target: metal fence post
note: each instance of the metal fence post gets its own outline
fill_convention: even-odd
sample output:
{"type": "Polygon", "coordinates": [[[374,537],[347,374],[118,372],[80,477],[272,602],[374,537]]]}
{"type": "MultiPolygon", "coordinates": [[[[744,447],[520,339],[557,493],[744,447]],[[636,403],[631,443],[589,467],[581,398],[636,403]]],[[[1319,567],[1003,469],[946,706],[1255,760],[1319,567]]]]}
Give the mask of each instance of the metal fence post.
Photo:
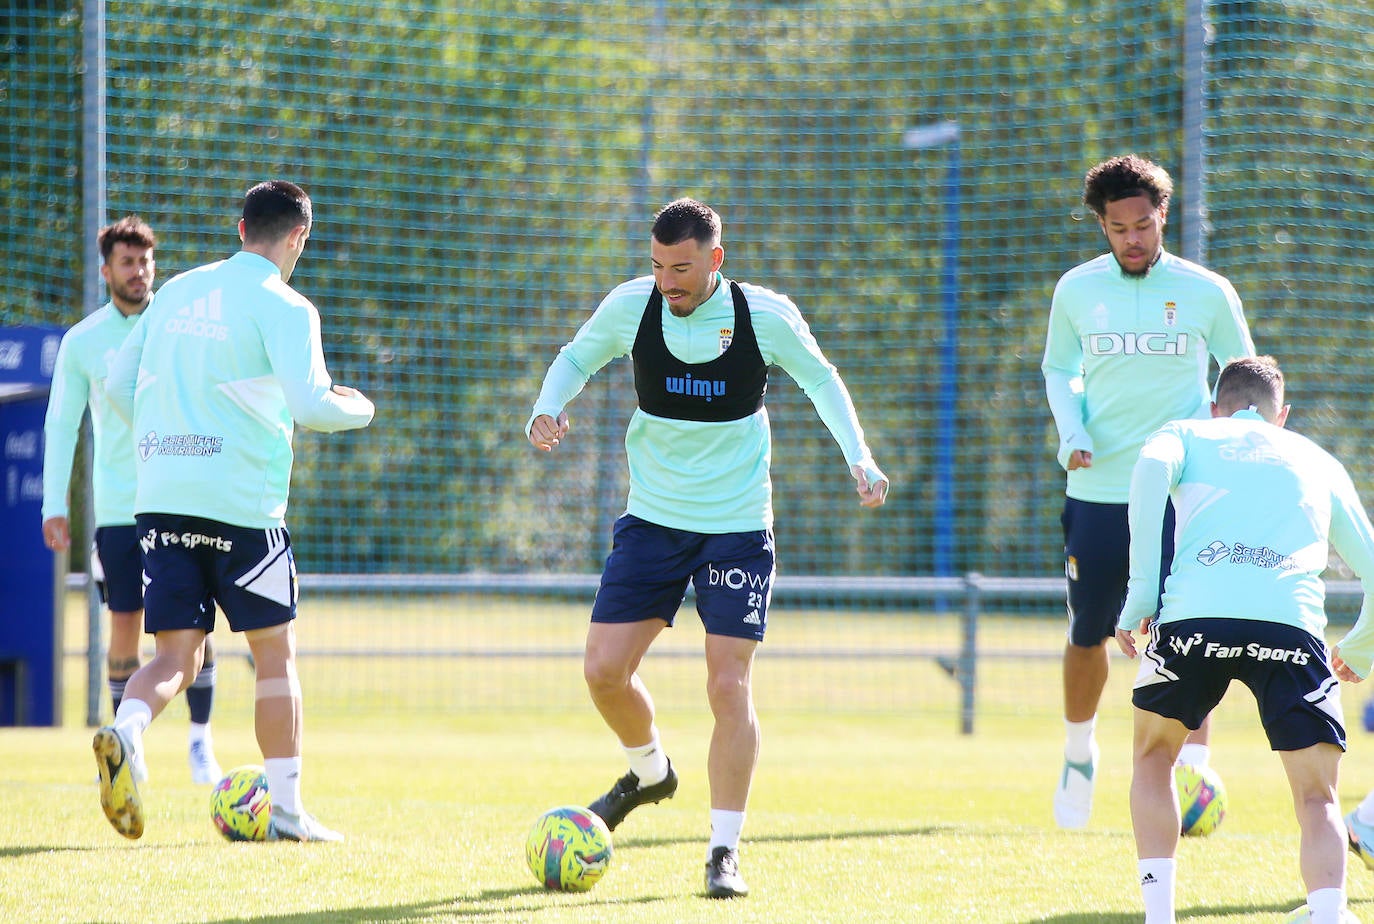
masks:
{"type": "Polygon", "coordinates": [[[977,629],[981,601],[982,575],[976,571],[965,574],[965,604],[962,625],[962,637],[958,675],[961,694],[961,733],[967,735],[974,734],[976,695],[977,629]]]}

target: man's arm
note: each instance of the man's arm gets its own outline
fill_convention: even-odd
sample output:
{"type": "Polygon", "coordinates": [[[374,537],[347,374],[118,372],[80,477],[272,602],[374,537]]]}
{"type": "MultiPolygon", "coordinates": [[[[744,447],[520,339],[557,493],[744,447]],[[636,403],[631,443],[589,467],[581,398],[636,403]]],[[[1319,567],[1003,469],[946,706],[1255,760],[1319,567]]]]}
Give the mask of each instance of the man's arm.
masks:
{"type": "Polygon", "coordinates": [[[542,449],[551,448],[567,431],[563,414],[565,408],[582,390],[593,375],[616,357],[625,355],[632,350],[639,314],[648,298],[649,289],[644,290],[640,298],[640,287],[626,283],[608,294],[565,346],[561,349],[548,368],[524,431],[533,444],[542,449]],[[532,428],[540,416],[549,418],[536,434],[532,428]]]}
{"type": "Polygon", "coordinates": [[[44,425],[42,527],[45,541],[49,548],[59,551],[69,547],[70,538],[68,521],[70,481],[81,420],[89,400],[89,380],[73,357],[71,336],[63,336],[55,362],[44,425]]]}
{"type": "Polygon", "coordinates": [[[1224,309],[1218,312],[1207,342],[1208,349],[1220,368],[1233,359],[1256,356],[1256,352],[1243,311],[1241,300],[1229,281],[1221,279],[1221,290],[1224,302],[1224,309]]]}
{"type": "Polygon", "coordinates": [[[766,336],[772,361],[789,374],[811,401],[821,419],[842,451],[863,506],[879,506],[884,502],[890,487],[889,479],[878,467],[867,444],[848,390],[835,367],[825,357],[803,317],[789,301],[782,300],[779,313],[761,312],[754,315],[756,331],[766,336]]]}
{"type": "Polygon", "coordinates": [[[1361,581],[1364,593],[1360,614],[1355,624],[1337,646],[1339,659],[1360,678],[1368,677],[1374,665],[1374,605],[1371,601],[1374,596],[1374,530],[1344,467],[1338,467],[1338,473],[1333,479],[1330,537],[1331,545],[1361,581]]]}
{"type": "Polygon", "coordinates": [[[1132,658],[1136,653],[1132,634],[1145,621],[1155,617],[1162,568],[1160,543],[1157,539],[1170,491],[1177,483],[1182,467],[1184,448],[1180,433],[1174,426],[1167,424],[1147,439],[1133,469],[1128,505],[1128,517],[1130,533],[1128,593],[1118,620],[1117,638],[1124,652],[1132,658]],[[1145,537],[1143,541],[1136,542],[1134,537],[1145,537]]]}
{"type": "Polygon", "coordinates": [[[355,389],[333,385],[325,364],[321,340],[318,311],[308,302],[298,307],[292,306],[273,330],[266,332],[266,351],[275,376],[282,390],[292,418],[303,426],[322,432],[334,432],[366,427],[373,418],[376,409],[371,401],[355,389]]]}
{"type": "Polygon", "coordinates": [[[1046,338],[1046,345],[1041,367],[1048,403],[1061,441],[1057,456],[1060,466],[1071,470],[1074,453],[1080,452],[1090,459],[1094,444],[1086,428],[1084,414],[1085,406],[1082,345],[1077,332],[1062,306],[1058,287],[1056,287],[1046,338]]]}

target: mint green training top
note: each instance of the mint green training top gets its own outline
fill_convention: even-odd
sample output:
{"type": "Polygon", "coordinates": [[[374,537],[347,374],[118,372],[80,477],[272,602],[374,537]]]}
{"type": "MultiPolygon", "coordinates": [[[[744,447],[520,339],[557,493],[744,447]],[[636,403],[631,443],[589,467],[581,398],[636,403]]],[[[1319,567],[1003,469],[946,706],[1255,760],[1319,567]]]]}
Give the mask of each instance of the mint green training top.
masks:
{"type": "Polygon", "coordinates": [[[1209,412],[1209,353],[1220,367],[1232,359],[1255,354],[1238,295],[1225,277],[1164,251],[1144,278],[1126,277],[1110,252],[1065,272],[1054,291],[1042,368],[1048,400],[1060,438],[1058,461],[1065,468],[1074,449],[1092,452],[1092,466],[1068,472],[1066,494],[1073,499],[1099,503],[1126,503],[1133,464],[1142,443],[1157,427],[1172,419],[1206,417],[1209,412]]]}
{"type": "Polygon", "coordinates": [[[74,457],[82,418],[89,405],[94,443],[92,478],[95,526],[133,525],[136,481],[134,447],[128,423],[112,410],[106,396],[106,383],[111,361],[135,325],[140,315],[125,316],[111,301],[73,326],[62,338],[54,368],[44,427],[43,496],[41,518],[69,517],[69,495],[74,457]]]}
{"type": "MultiPolygon", "coordinates": [[[[767,407],[741,420],[718,422],[665,419],[636,408],[624,437],[631,483],[626,512],[657,525],[709,534],[766,529],[773,525],[770,467],[772,448],[767,407]]],[[[763,362],[783,368],[803,390],[840,447],[847,465],[862,465],[871,483],[886,479],[874,464],[845,385],[819,348],[805,320],[789,298],[757,285],[740,284],[749,305],[751,319],[763,362]]],[[[654,283],[652,275],[629,280],[610,292],[550,366],[524,432],[540,414],[557,417],[596,372],[613,359],[630,354],[654,283]]],[[[661,314],[665,344],[673,355],[690,364],[706,363],[721,354],[734,326],[734,308],[727,279],[717,273],[716,291],[687,318],[675,317],[665,303],[661,314]]]]}
{"type": "MultiPolygon", "coordinates": [[[[1323,639],[1326,626],[1324,572],[1332,546],[1363,583],[1364,599],[1357,623],[1339,644],[1344,661],[1363,678],[1369,675],[1374,659],[1374,622],[1370,616],[1374,577],[1374,530],[1343,465],[1309,439],[1269,423],[1254,411],[1241,411],[1228,418],[1169,422],[1148,438],[1134,470],[1128,503],[1131,535],[1156,536],[1167,498],[1172,498],[1176,514],[1176,549],[1158,618],[1163,623],[1199,617],[1259,620],[1294,626],[1323,639]]],[[[1159,542],[1131,543],[1128,595],[1117,626],[1132,631],[1154,614],[1161,565],[1159,542]]]]}
{"type": "Polygon", "coordinates": [[[247,528],[283,527],[293,456],[293,423],[328,432],[365,427],[375,411],[366,397],[337,395],[325,365],[316,307],[282,280],[278,267],[263,256],[243,251],[228,259],[177,275],[159,290],[116,357],[107,386],[114,408],[131,419],[139,473],[135,512],[193,515],[247,528]]]}

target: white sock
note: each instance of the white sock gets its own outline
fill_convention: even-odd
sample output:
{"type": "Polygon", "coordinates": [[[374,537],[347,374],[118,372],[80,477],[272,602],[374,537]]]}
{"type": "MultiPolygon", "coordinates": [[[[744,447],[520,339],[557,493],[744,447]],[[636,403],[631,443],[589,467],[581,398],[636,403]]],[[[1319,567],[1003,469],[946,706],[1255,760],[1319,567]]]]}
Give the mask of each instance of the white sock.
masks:
{"type": "Polygon", "coordinates": [[[1346,908],[1346,895],[1344,890],[1340,888],[1328,888],[1317,890],[1309,893],[1307,901],[1312,924],[1339,924],[1341,912],[1346,908]]]}
{"type": "Polygon", "coordinates": [[[639,746],[623,746],[631,770],[639,779],[641,788],[655,784],[665,779],[668,772],[668,759],[661,746],[656,728],[649,743],[639,746]]]}
{"type": "Polygon", "coordinates": [[[1197,743],[1185,743],[1180,750],[1177,762],[1194,768],[1200,771],[1206,768],[1208,763],[1210,750],[1208,745],[1197,743]]]}
{"type": "Polygon", "coordinates": [[[301,811],[301,757],[265,759],[264,764],[272,805],[289,814],[298,815],[301,811]]]}
{"type": "Polygon", "coordinates": [[[1374,790],[1371,790],[1365,797],[1356,809],[1357,818],[1361,823],[1366,824],[1374,825],[1374,790]]]}
{"type": "Polygon", "coordinates": [[[140,744],[143,733],[151,723],[153,718],[150,706],[144,701],[126,698],[122,701],[112,723],[118,730],[126,734],[137,751],[140,744]]]}
{"type": "Polygon", "coordinates": [[[194,744],[198,742],[204,743],[208,745],[211,741],[210,726],[206,724],[195,723],[193,722],[189,724],[188,733],[188,740],[190,744],[194,744]]]}
{"type": "Polygon", "coordinates": [[[710,809],[711,835],[708,850],[708,857],[711,850],[719,846],[723,846],[737,851],[745,817],[745,813],[741,811],[710,809]]]}
{"type": "Polygon", "coordinates": [[[1090,761],[1096,716],[1084,722],[1065,722],[1066,733],[1065,756],[1068,761],[1075,763],[1082,763],[1090,761]]]}
{"type": "Polygon", "coordinates": [[[1150,858],[1138,860],[1138,869],[1146,913],[1145,924],[1175,924],[1174,891],[1175,860],[1171,858],[1150,858]]]}

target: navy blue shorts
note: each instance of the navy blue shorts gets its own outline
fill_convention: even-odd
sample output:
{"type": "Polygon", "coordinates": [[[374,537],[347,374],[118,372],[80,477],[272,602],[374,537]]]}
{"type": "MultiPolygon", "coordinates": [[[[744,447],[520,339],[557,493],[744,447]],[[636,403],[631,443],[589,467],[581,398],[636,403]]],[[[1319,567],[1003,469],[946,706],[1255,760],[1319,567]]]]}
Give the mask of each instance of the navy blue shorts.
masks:
{"type": "Polygon", "coordinates": [[[775,554],[772,530],[719,534],[706,534],[664,527],[625,513],[615,523],[612,550],[607,558],[590,619],[603,623],[627,623],[659,618],[671,626],[690,580],[695,588],[697,610],[708,634],[763,640],[775,569],[775,554]]]}
{"type": "Polygon", "coordinates": [[[113,613],[136,613],[144,608],[143,565],[136,525],[97,526],[92,544],[90,568],[102,601],[113,613]]]}
{"type": "MultiPolygon", "coordinates": [[[[1099,504],[1067,497],[1061,519],[1064,534],[1065,569],[1068,585],[1069,642],[1075,646],[1094,647],[1115,636],[1117,623],[1126,598],[1129,574],[1129,543],[1128,504],[1099,504]]],[[[1166,505],[1161,535],[1161,569],[1159,593],[1161,597],[1174,552],[1175,513],[1171,502],[1166,505]]]]}
{"type": "Polygon", "coordinates": [[[197,628],[209,633],[215,628],[216,603],[223,610],[232,631],[245,631],[283,624],[295,618],[298,593],[296,569],[286,528],[257,529],[234,526],[206,518],[164,514],[138,514],[136,520],[144,555],[144,566],[148,581],[145,593],[145,632],[197,628]]]}
{"type": "Polygon", "coordinates": [[[1180,722],[1194,731],[1220,700],[1234,678],[1249,686],[1257,701],[1261,720],[1273,751],[1300,750],[1323,742],[1347,746],[1339,684],[1331,669],[1324,641],[1301,629],[1279,623],[1234,618],[1198,618],[1151,625],[1150,640],[1142,654],[1132,699],[1136,707],[1180,722]]]}

